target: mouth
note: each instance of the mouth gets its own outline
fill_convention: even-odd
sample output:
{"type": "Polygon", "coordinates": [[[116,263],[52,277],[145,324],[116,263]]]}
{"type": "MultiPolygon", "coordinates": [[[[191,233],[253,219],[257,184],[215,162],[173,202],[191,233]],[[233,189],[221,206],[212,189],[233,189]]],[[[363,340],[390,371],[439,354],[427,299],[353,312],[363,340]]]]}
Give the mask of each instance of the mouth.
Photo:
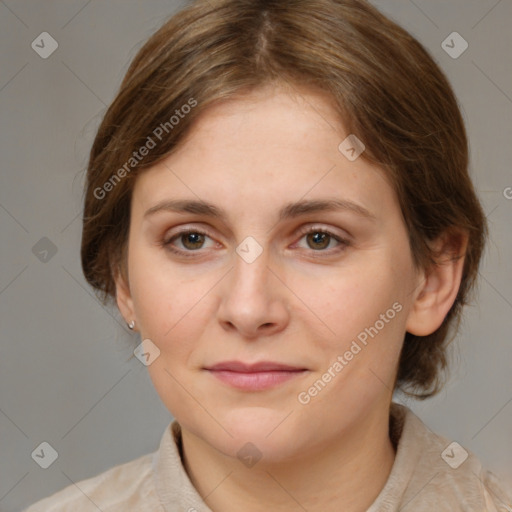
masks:
{"type": "Polygon", "coordinates": [[[227,361],[205,368],[210,374],[224,383],[230,386],[241,390],[252,391],[261,391],[275,387],[307,373],[308,369],[302,367],[298,367],[272,362],[263,362],[252,364],[248,364],[237,361],[227,361]]]}

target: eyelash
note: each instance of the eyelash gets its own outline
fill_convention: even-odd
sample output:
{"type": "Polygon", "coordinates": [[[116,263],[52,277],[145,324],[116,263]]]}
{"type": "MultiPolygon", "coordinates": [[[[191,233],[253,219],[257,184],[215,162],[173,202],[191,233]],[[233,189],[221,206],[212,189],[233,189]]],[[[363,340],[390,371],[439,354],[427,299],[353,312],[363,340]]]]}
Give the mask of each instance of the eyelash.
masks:
{"type": "MultiPolygon", "coordinates": [[[[351,245],[347,239],[341,237],[326,229],[325,228],[312,227],[302,228],[299,232],[301,240],[305,236],[311,233],[321,233],[329,236],[340,244],[338,247],[333,250],[319,250],[317,251],[310,249],[313,253],[328,253],[326,254],[315,255],[314,257],[320,257],[329,256],[342,251],[347,247],[351,245]]],[[[171,238],[163,240],[160,244],[162,246],[167,250],[186,258],[192,258],[197,257],[194,253],[199,252],[200,248],[194,251],[189,250],[183,251],[172,246],[172,242],[184,235],[193,234],[203,235],[211,238],[208,233],[199,229],[185,229],[175,234],[171,238]]]]}

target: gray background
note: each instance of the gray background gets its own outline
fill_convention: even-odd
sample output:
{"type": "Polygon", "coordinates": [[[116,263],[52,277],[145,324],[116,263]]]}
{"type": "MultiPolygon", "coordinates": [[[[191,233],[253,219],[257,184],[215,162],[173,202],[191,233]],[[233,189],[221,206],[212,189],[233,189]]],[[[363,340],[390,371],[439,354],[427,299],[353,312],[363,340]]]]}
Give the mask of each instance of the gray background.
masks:
{"type": "MultiPolygon", "coordinates": [[[[146,369],[137,359],[128,360],[139,339],[128,331],[118,313],[103,309],[82,277],[79,258],[83,177],[90,145],[105,108],[112,100],[129,63],[140,46],[180,5],[167,0],[113,1],[60,0],[46,1],[0,0],[0,109],[1,127],[0,222],[1,236],[0,301],[1,343],[0,370],[0,511],[13,512],[66,486],[157,449],[163,431],[172,418],[154,390],[146,369]],[[36,464],[30,454],[44,440],[58,450],[59,458],[46,470],[36,464]],[[30,45],[44,30],[50,33],[60,46],[51,56],[43,60],[30,45]]],[[[429,427],[474,451],[488,468],[512,479],[512,345],[510,341],[512,310],[512,246],[510,232],[512,209],[511,140],[512,109],[511,36],[512,8],[511,0],[380,0],[372,2],[416,36],[430,51],[449,77],[461,104],[471,140],[472,162],[471,171],[490,224],[491,238],[481,271],[478,304],[468,308],[462,329],[454,344],[452,371],[448,386],[438,397],[422,403],[407,402],[429,427]],[[440,45],[455,30],[470,44],[467,50],[455,60],[440,45]]]]}

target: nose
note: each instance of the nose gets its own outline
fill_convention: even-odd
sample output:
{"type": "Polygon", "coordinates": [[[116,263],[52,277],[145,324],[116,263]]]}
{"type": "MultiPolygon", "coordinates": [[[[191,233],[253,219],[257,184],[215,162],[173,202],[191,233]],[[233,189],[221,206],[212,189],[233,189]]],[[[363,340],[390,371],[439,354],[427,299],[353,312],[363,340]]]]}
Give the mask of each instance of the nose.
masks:
{"type": "Polygon", "coordinates": [[[220,302],[218,310],[218,319],[223,329],[229,332],[236,332],[241,336],[247,339],[253,339],[274,334],[284,329],[289,321],[289,308],[288,297],[290,293],[279,276],[279,269],[269,261],[268,251],[264,250],[254,261],[248,262],[235,253],[234,267],[223,282],[220,302]]]}

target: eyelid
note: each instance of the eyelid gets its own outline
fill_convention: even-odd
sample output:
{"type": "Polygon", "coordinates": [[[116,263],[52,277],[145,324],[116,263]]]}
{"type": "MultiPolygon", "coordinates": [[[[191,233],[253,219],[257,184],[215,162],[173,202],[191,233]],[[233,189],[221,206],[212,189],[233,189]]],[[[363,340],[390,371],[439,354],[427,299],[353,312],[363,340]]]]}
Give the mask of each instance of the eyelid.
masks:
{"type": "MultiPolygon", "coordinates": [[[[325,226],[318,223],[309,223],[300,227],[296,230],[296,234],[300,234],[302,235],[307,234],[313,230],[323,231],[343,239],[350,239],[351,235],[345,230],[343,230],[345,234],[338,234],[335,228],[329,226],[325,226]]],[[[169,240],[181,234],[192,232],[195,232],[206,235],[213,238],[212,234],[207,228],[201,227],[197,227],[193,225],[188,224],[186,225],[177,227],[175,232],[169,237],[165,237],[169,240]]]]}
{"type": "Polygon", "coordinates": [[[346,242],[350,242],[351,236],[348,232],[344,230],[344,234],[339,233],[337,229],[329,226],[325,226],[317,223],[311,223],[304,226],[301,226],[298,231],[298,234],[303,235],[316,231],[328,233],[334,237],[341,239],[346,242]]]}

